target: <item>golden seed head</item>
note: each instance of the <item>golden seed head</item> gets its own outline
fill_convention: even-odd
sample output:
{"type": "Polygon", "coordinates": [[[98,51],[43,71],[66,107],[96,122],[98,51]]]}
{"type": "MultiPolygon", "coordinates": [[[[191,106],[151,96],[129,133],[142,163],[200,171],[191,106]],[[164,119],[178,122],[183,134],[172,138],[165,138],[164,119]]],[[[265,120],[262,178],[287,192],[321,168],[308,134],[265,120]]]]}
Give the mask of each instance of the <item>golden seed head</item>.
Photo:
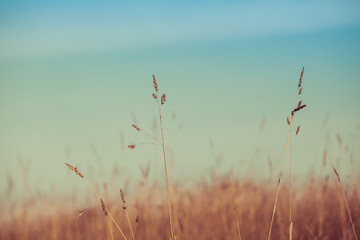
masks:
{"type": "Polygon", "coordinates": [[[301,106],[302,102],[303,101],[299,101],[297,108],[298,107],[299,108],[301,106]]]}
{"type": "Polygon", "coordinates": [[[298,135],[300,128],[300,126],[298,126],[296,131],[296,135],[298,135]]]}
{"type": "Polygon", "coordinates": [[[137,131],[141,131],[141,127],[140,129],[137,125],[133,124],[132,123],[132,127],[134,127],[137,131]]]}
{"type": "Polygon", "coordinates": [[[158,92],[158,88],[156,79],[154,75],[153,76],[153,81],[154,87],[156,92],[158,92]]]}
{"type": "Polygon", "coordinates": [[[166,95],[164,93],[161,98],[161,104],[163,105],[165,103],[166,99],[166,95]]]}
{"type": "Polygon", "coordinates": [[[299,93],[299,95],[302,94],[302,88],[300,88],[299,93]]]}
{"type": "Polygon", "coordinates": [[[128,145],[128,149],[129,147],[132,151],[135,147],[135,145],[128,145]]]}
{"type": "Polygon", "coordinates": [[[303,75],[304,71],[304,67],[303,67],[299,81],[298,89],[299,87],[300,89],[302,82],[303,75]]]}
{"type": "Polygon", "coordinates": [[[64,163],[73,171],[75,171],[75,168],[71,165],[67,163],[64,163]]]}
{"type": "Polygon", "coordinates": [[[108,214],[108,210],[107,210],[104,202],[101,198],[100,200],[101,202],[101,206],[104,213],[106,216],[108,214]]]}
{"type": "Polygon", "coordinates": [[[152,95],[154,99],[157,99],[157,95],[153,93],[152,95]]]}
{"type": "Polygon", "coordinates": [[[287,117],[287,121],[288,125],[290,125],[290,121],[289,117],[287,117]]]}
{"type": "Polygon", "coordinates": [[[126,203],[123,191],[122,190],[121,188],[120,190],[122,201],[124,204],[126,203]]]}
{"type": "Polygon", "coordinates": [[[73,166],[67,163],[65,163],[68,167],[78,175],[83,178],[84,178],[84,175],[79,172],[77,168],[78,167],[73,167],[73,166]]]}
{"type": "Polygon", "coordinates": [[[334,166],[332,164],[332,167],[337,177],[339,182],[340,182],[340,178],[338,173],[334,166]]]}
{"type": "Polygon", "coordinates": [[[81,177],[82,178],[84,178],[84,175],[81,173],[76,169],[75,173],[81,177]]]}
{"type": "Polygon", "coordinates": [[[299,106],[296,108],[291,112],[292,116],[293,116],[295,112],[299,111],[304,108],[306,107],[306,105],[302,105],[300,106],[299,106]]]}

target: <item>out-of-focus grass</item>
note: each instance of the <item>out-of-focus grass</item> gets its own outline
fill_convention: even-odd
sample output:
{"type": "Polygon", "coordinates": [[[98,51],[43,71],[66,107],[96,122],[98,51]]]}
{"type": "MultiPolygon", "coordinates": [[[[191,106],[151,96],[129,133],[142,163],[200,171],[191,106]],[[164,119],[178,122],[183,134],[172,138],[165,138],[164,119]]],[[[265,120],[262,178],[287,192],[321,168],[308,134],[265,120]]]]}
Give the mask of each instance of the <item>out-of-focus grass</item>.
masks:
{"type": "MultiPolygon", "coordinates": [[[[236,180],[229,174],[222,177],[214,177],[211,183],[199,183],[188,189],[183,189],[177,183],[173,189],[174,201],[174,221],[177,239],[238,239],[238,235],[234,208],[236,208],[242,239],[263,239],[267,237],[273,202],[275,184],[271,184],[255,182],[250,180],[244,181],[236,180]]],[[[45,208],[42,212],[41,205],[34,216],[29,217],[33,204],[16,205],[23,210],[23,214],[1,223],[0,239],[111,239],[108,224],[99,203],[95,202],[91,207],[85,209],[84,213],[79,218],[75,209],[69,210],[74,203],[70,199],[54,206],[50,214],[45,208]]],[[[294,203],[293,216],[294,222],[293,239],[353,239],[353,235],[341,193],[336,183],[335,177],[314,180],[294,188],[294,203]]],[[[155,185],[140,185],[135,197],[127,199],[130,218],[137,239],[169,239],[168,212],[164,190],[155,185]],[[139,222],[135,223],[136,216],[140,218],[139,222]]],[[[273,227],[272,239],[288,239],[288,188],[284,185],[280,193],[278,206],[273,227]]],[[[346,192],[356,231],[360,230],[360,193],[358,185],[347,185],[346,192]]],[[[108,208],[112,211],[113,215],[130,240],[131,235],[121,201],[119,197],[107,201],[108,208]]],[[[120,235],[113,226],[114,239],[123,239],[120,235]]]]}

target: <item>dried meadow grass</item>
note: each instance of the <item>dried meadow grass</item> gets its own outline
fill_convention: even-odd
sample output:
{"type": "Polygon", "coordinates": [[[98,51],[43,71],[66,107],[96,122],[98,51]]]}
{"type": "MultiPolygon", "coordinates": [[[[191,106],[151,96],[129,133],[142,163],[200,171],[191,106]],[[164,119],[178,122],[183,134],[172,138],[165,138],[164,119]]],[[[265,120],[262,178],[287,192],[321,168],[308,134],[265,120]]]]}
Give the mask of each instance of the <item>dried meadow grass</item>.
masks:
{"type": "MultiPolygon", "coordinates": [[[[292,159],[291,148],[292,150],[291,143],[291,134],[293,122],[294,117],[295,113],[301,110],[307,106],[303,105],[301,100],[298,103],[296,108],[295,105],[297,101],[298,96],[301,94],[302,90],[302,82],[304,71],[304,66],[303,68],[300,77],[298,85],[298,92],[297,92],[295,100],[293,109],[294,109],[291,113],[291,119],[287,118],[287,120],[289,127],[288,134],[283,157],[280,174],[278,179],[277,186],[276,194],[273,209],[270,224],[268,235],[268,240],[272,239],[271,238],[272,229],[276,210],[278,202],[278,198],[280,189],[281,180],[283,175],[284,165],[286,157],[288,145],[289,141],[290,143],[290,182],[289,205],[289,239],[291,240],[292,238],[293,229],[292,212],[292,182],[291,169],[292,159]]],[[[297,134],[299,130],[299,126],[296,132],[297,134]]]]}
{"type": "MultiPolygon", "coordinates": [[[[161,96],[160,103],[157,96],[158,90],[159,92],[157,81],[155,77],[155,75],[153,75],[153,83],[155,91],[156,92],[152,94],[152,97],[156,100],[158,108],[161,137],[161,141],[159,140],[151,134],[138,127],[138,126],[134,124],[132,125],[136,130],[141,131],[152,137],[162,148],[163,155],[164,167],[166,182],[167,193],[168,207],[169,216],[170,228],[170,238],[171,240],[175,240],[176,238],[174,228],[174,224],[172,210],[170,187],[169,181],[167,164],[166,157],[165,145],[162,115],[162,108],[165,103],[166,99],[166,97],[165,93],[161,96]]],[[[127,147],[134,150],[135,146],[140,144],[136,144],[134,145],[130,145],[127,147]]],[[[144,144],[150,144],[148,143],[141,143],[144,144]]]]}

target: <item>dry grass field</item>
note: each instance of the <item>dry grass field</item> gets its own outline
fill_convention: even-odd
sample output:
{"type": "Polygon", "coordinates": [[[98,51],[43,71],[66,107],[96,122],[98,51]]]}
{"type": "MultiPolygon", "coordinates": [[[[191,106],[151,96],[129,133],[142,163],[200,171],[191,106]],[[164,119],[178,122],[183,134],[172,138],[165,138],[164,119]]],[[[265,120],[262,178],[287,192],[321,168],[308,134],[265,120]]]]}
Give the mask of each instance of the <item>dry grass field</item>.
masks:
{"type": "MultiPolygon", "coordinates": [[[[143,179],[133,181],[137,187],[129,193],[121,190],[116,181],[105,183],[94,183],[71,163],[61,166],[75,173],[71,175],[71,180],[82,182],[83,189],[73,191],[73,197],[53,199],[40,194],[21,199],[11,198],[13,185],[9,184],[7,205],[1,207],[0,239],[134,239],[244,239],[300,239],[356,239],[360,232],[360,204],[359,174],[344,178],[325,158],[318,160],[323,162],[324,177],[309,178],[300,184],[292,185],[291,172],[287,174],[286,182],[282,176],[287,152],[291,162],[291,136],[298,133],[299,128],[292,126],[294,116],[306,106],[300,101],[302,72],[298,86],[294,107],[287,121],[289,125],[289,135],[282,161],[282,168],[273,170],[279,178],[266,181],[256,179],[256,169],[253,178],[242,178],[233,172],[218,174],[214,170],[210,181],[200,181],[185,188],[181,182],[172,182],[167,170],[164,138],[155,140],[156,144],[162,146],[165,178],[162,183],[147,180],[150,168],[142,169],[143,179]],[[87,190],[88,194],[80,195],[87,190]]],[[[155,91],[153,97],[158,104],[161,135],[163,137],[162,114],[162,106],[166,101],[165,94],[159,95],[155,76],[153,80],[155,91]]],[[[137,151],[136,145],[129,145],[128,151],[137,151]]],[[[148,133],[136,125],[132,126],[139,132],[148,133]]]]}
{"type": "MultiPolygon", "coordinates": [[[[250,180],[244,181],[238,181],[231,174],[222,177],[214,178],[211,184],[200,183],[190,189],[181,189],[181,183],[175,185],[173,192],[174,228],[177,239],[239,239],[238,226],[241,234],[241,239],[266,239],[268,235],[269,225],[274,198],[274,184],[256,183],[250,180]]],[[[111,231],[114,239],[123,239],[112,223],[110,231],[107,217],[103,212],[100,206],[93,201],[91,207],[86,208],[80,217],[75,209],[71,210],[69,206],[75,206],[69,198],[61,204],[57,203],[52,209],[48,206],[43,209],[36,206],[29,200],[17,206],[23,212],[9,221],[1,223],[0,239],[112,239],[111,231]],[[29,214],[35,210],[36,214],[29,214]]],[[[342,195],[335,179],[331,178],[314,180],[294,189],[293,217],[294,221],[293,239],[355,239],[351,227],[342,195]]],[[[168,214],[167,205],[163,189],[155,184],[151,186],[139,184],[139,190],[137,195],[134,199],[128,200],[129,217],[133,227],[136,239],[169,239],[168,214]],[[138,215],[139,221],[135,223],[138,215]]],[[[283,187],[280,192],[279,201],[272,232],[272,239],[289,239],[288,222],[289,211],[288,206],[289,200],[288,195],[289,191],[288,187],[283,187]]],[[[356,183],[346,186],[346,194],[357,234],[360,228],[360,192],[358,186],[356,183]]],[[[118,198],[107,201],[108,207],[127,238],[131,240],[131,235],[125,212],[122,207],[120,192],[118,198]]]]}

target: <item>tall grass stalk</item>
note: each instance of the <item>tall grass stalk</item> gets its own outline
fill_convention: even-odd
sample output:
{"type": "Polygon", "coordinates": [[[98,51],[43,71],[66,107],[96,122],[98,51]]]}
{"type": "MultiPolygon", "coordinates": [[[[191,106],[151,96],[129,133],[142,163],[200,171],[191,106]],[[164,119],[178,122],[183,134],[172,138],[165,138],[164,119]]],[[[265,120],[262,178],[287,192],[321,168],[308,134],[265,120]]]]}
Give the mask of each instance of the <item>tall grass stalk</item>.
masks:
{"type": "Polygon", "coordinates": [[[290,162],[289,179],[290,177],[289,182],[290,187],[289,194],[289,240],[292,240],[292,232],[293,228],[292,215],[292,146],[291,135],[290,137],[290,162]]]}
{"type": "Polygon", "coordinates": [[[126,203],[125,197],[123,192],[121,188],[120,190],[121,197],[123,204],[122,208],[125,210],[125,211],[129,227],[131,232],[132,238],[134,240],[135,240],[135,236],[131,225],[129,216],[126,203]]]}
{"type": "MultiPolygon", "coordinates": [[[[268,240],[272,239],[271,238],[272,228],[276,210],[281,182],[283,174],[284,167],[287,151],[288,146],[290,141],[290,215],[289,236],[290,240],[292,239],[292,234],[293,226],[291,212],[291,201],[292,195],[291,197],[292,192],[291,179],[291,134],[294,117],[295,113],[306,107],[306,105],[302,105],[302,101],[300,101],[296,108],[296,105],[298,97],[302,92],[302,87],[301,87],[304,70],[304,68],[303,67],[300,77],[298,86],[298,90],[296,96],[293,106],[293,110],[291,113],[291,121],[288,117],[287,121],[289,125],[289,127],[288,134],[286,142],[285,147],[280,174],[278,180],[276,194],[272,213],[270,225],[268,235],[268,240]]],[[[298,134],[298,129],[297,132],[298,134]]]]}
{"type": "MultiPolygon", "coordinates": [[[[161,102],[160,104],[159,100],[155,94],[156,98],[154,97],[156,100],[158,108],[159,114],[159,118],[161,133],[161,140],[163,155],[164,164],[164,168],[166,180],[167,193],[168,203],[169,218],[170,224],[171,240],[175,240],[175,236],[173,222],[172,210],[171,197],[170,191],[168,174],[167,167],[166,156],[165,147],[164,134],[162,116],[162,106],[166,99],[166,97],[164,93],[161,98],[161,102]]],[[[157,84],[155,76],[153,74],[153,81],[156,93],[158,92],[157,84]]]]}
{"type": "Polygon", "coordinates": [[[352,228],[355,239],[358,240],[355,229],[351,214],[346,197],[344,189],[341,181],[340,176],[337,171],[335,167],[332,165],[333,170],[337,177],[337,179],[339,183],[340,187],[344,200],[347,210],[349,218],[352,228]]]}
{"type": "MultiPolygon", "coordinates": [[[[155,145],[160,145],[162,148],[164,167],[166,182],[167,195],[168,209],[169,214],[170,232],[171,237],[170,238],[171,240],[175,240],[176,239],[174,231],[174,227],[172,210],[172,206],[170,188],[167,165],[166,157],[165,144],[164,135],[164,131],[162,115],[162,107],[164,104],[166,100],[166,96],[164,93],[161,97],[159,101],[158,95],[158,91],[159,91],[156,79],[154,75],[153,76],[153,82],[155,91],[156,92],[152,94],[152,97],[156,100],[157,104],[159,117],[159,121],[161,133],[161,141],[160,141],[155,137],[138,126],[134,124],[132,126],[138,131],[142,131],[146,134],[150,136],[156,141],[155,145]]],[[[129,145],[128,148],[133,149],[134,149],[136,145],[129,145]]]]}

